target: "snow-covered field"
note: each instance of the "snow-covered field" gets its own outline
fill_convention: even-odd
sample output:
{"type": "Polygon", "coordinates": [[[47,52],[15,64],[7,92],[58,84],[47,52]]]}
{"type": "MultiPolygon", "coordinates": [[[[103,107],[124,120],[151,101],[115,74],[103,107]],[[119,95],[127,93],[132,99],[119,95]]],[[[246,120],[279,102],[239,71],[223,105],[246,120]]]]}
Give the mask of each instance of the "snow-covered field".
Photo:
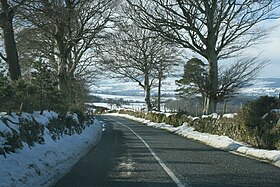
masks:
{"type": "Polygon", "coordinates": [[[274,78],[264,78],[262,79],[257,79],[251,82],[252,84],[251,86],[243,88],[240,91],[241,94],[249,96],[259,96],[263,95],[274,96],[278,96],[278,95],[280,92],[280,79],[274,78]]]}
{"type": "MultiPolygon", "coordinates": [[[[140,87],[138,83],[134,82],[124,82],[117,79],[110,79],[99,81],[95,83],[99,86],[93,87],[91,91],[93,95],[106,99],[109,98],[114,99],[118,99],[122,98],[125,100],[129,101],[144,102],[144,90],[140,87]]],[[[178,78],[174,77],[172,77],[165,80],[162,86],[162,94],[166,95],[161,99],[174,98],[175,94],[174,90],[176,89],[175,80],[178,78]]],[[[153,97],[157,95],[157,89],[155,86],[151,91],[151,96],[153,97]]]]}
{"type": "MultiPolygon", "coordinates": [[[[94,124],[87,126],[81,134],[75,134],[70,136],[66,135],[55,141],[52,138],[47,128],[46,127],[43,136],[44,140],[44,144],[36,144],[30,148],[26,143],[22,149],[18,149],[15,153],[6,154],[6,158],[2,155],[0,155],[0,187],[13,187],[48,186],[53,183],[67,172],[87,151],[98,143],[101,137],[102,131],[102,125],[96,120],[94,120],[94,124]]],[[[48,119],[46,116],[38,115],[35,113],[33,117],[42,125],[46,125],[48,123],[48,119]]]]}
{"type": "MultiPolygon", "coordinates": [[[[113,99],[115,100],[122,99],[128,102],[120,107],[106,103],[98,103],[100,102],[90,103],[98,106],[105,107],[111,109],[125,108],[134,110],[139,111],[142,109],[146,108],[144,98],[144,93],[137,83],[133,82],[123,82],[117,79],[107,79],[105,78],[100,81],[95,82],[98,86],[92,88],[91,94],[97,97],[104,99],[113,99]]],[[[278,97],[280,92],[280,78],[257,78],[251,82],[248,86],[239,90],[239,94],[232,100],[236,108],[243,104],[248,100],[256,99],[257,97],[264,96],[269,96],[278,97]]],[[[165,103],[163,101],[166,101],[170,99],[174,100],[178,99],[174,90],[178,89],[177,88],[175,81],[180,78],[179,74],[174,77],[169,77],[165,80],[162,88],[162,102],[161,111],[168,111],[173,110],[165,107],[165,103]]],[[[155,87],[151,92],[151,97],[152,101],[157,98],[157,90],[155,87]]]]}
{"type": "Polygon", "coordinates": [[[144,123],[148,126],[150,126],[170,131],[176,134],[192,139],[206,143],[207,145],[228,151],[257,158],[258,159],[266,160],[278,167],[280,167],[280,151],[278,150],[266,150],[253,148],[249,145],[241,142],[236,141],[226,136],[223,136],[215,135],[207,133],[203,133],[196,131],[195,131],[193,127],[189,127],[187,123],[184,123],[182,126],[176,127],[163,123],[154,123],[148,120],[133,117],[125,114],[121,114],[115,113],[113,114],[111,113],[106,115],[111,115],[123,117],[127,118],[144,123]]]}
{"type": "MultiPolygon", "coordinates": [[[[145,108],[146,107],[145,103],[132,103],[128,104],[125,104],[120,107],[123,108],[132,109],[138,111],[142,110],[141,109],[141,108],[145,108]]],[[[121,108],[115,105],[111,105],[107,103],[89,103],[92,104],[95,106],[99,107],[103,107],[108,108],[112,110],[114,109],[118,109],[121,108]]]]}
{"type": "Polygon", "coordinates": [[[129,96],[123,95],[119,95],[109,94],[95,93],[92,95],[103,98],[104,99],[123,99],[127,101],[142,102],[144,102],[144,94],[140,96],[134,95],[129,96]]]}

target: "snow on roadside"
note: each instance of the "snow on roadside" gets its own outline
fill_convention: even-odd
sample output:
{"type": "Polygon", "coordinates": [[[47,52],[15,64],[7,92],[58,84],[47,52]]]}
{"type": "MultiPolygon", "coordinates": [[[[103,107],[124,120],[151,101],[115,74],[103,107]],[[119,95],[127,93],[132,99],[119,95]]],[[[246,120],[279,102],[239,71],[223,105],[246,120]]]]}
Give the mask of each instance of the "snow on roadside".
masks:
{"type": "MultiPolygon", "coordinates": [[[[47,128],[45,128],[44,135],[45,144],[36,144],[30,148],[26,143],[22,149],[18,149],[15,153],[7,154],[5,159],[4,155],[0,155],[0,174],[1,178],[0,183],[0,187],[6,187],[19,186],[23,187],[36,186],[48,186],[52,184],[69,170],[81,157],[85,155],[87,151],[98,143],[101,137],[102,131],[102,125],[96,120],[94,120],[94,124],[87,126],[81,134],[76,134],[69,136],[65,135],[58,140],[54,141],[51,136],[47,128]]],[[[57,115],[49,113],[42,117],[42,115],[33,115],[35,120],[43,125],[46,125],[48,120],[53,118],[57,115]]]]}
{"type": "Polygon", "coordinates": [[[155,123],[141,118],[137,118],[126,114],[111,113],[105,115],[111,115],[116,116],[123,117],[146,124],[147,126],[151,126],[153,127],[167,130],[188,138],[203,142],[210,146],[228,151],[231,151],[258,158],[258,159],[267,160],[273,164],[278,167],[280,167],[280,151],[278,150],[268,150],[253,148],[249,145],[241,142],[236,141],[232,139],[227,136],[223,136],[206,133],[202,133],[197,131],[192,127],[188,126],[189,125],[185,122],[182,126],[176,127],[163,123],[155,123]]]}

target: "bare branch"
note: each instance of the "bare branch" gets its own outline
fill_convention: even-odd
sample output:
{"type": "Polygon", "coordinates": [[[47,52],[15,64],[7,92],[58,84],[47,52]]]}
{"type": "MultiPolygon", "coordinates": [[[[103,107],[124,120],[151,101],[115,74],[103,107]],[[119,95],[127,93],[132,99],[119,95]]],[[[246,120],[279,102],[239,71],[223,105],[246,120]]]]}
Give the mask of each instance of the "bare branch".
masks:
{"type": "Polygon", "coordinates": [[[0,53],[0,57],[5,61],[7,61],[7,57],[5,57],[2,53],[1,51],[0,53]]]}
{"type": "Polygon", "coordinates": [[[250,0],[234,1],[220,1],[194,0],[190,1],[182,0],[126,0],[131,8],[130,17],[141,27],[156,32],[167,40],[175,43],[191,50],[205,58],[208,62],[209,66],[208,71],[209,92],[207,102],[209,103],[207,113],[216,112],[216,106],[219,96],[219,73],[218,60],[235,57],[238,53],[247,48],[262,41],[268,33],[270,29],[260,27],[260,23],[266,20],[279,18],[279,14],[275,13],[280,4],[279,0],[254,1],[250,0]]]}

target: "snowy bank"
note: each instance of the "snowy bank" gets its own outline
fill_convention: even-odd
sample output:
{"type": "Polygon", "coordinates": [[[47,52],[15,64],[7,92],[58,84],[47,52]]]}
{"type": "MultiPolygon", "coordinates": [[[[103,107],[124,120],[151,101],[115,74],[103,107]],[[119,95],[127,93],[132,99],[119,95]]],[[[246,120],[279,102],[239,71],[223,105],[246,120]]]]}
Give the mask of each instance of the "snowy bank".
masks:
{"type": "MultiPolygon", "coordinates": [[[[20,149],[16,149],[15,153],[10,153],[5,155],[0,155],[0,177],[1,175],[0,186],[3,187],[20,186],[24,187],[35,186],[48,186],[52,184],[63,175],[83,156],[87,153],[89,149],[96,145],[100,140],[102,132],[102,125],[95,119],[91,124],[87,124],[80,134],[76,133],[71,135],[62,135],[61,137],[54,140],[48,128],[44,128],[43,136],[44,142],[42,143],[36,143],[31,147],[27,143],[23,142],[23,147],[20,149]]],[[[46,126],[50,120],[57,117],[57,113],[51,113],[47,112],[42,115],[35,113],[31,115],[32,118],[42,126],[46,126]]],[[[0,126],[4,132],[11,130],[12,123],[10,123],[8,128],[1,123],[0,126]]],[[[15,123],[18,122],[18,116],[14,116],[10,120],[15,123]]],[[[26,114],[26,119],[31,116],[26,114]]],[[[16,124],[12,128],[17,129],[16,124]]]]}
{"type": "Polygon", "coordinates": [[[109,115],[123,117],[146,124],[148,126],[150,126],[170,131],[180,135],[184,137],[192,139],[203,142],[204,143],[213,147],[228,151],[231,151],[254,157],[259,159],[266,160],[270,162],[276,166],[280,167],[280,151],[278,150],[268,150],[252,148],[251,146],[241,142],[236,141],[232,139],[227,136],[223,136],[215,135],[207,133],[203,133],[196,131],[195,131],[193,127],[189,127],[187,123],[185,123],[181,126],[177,127],[174,127],[168,124],[162,123],[156,123],[140,118],[136,118],[132,116],[125,114],[111,113],[105,115],[109,115]]]}

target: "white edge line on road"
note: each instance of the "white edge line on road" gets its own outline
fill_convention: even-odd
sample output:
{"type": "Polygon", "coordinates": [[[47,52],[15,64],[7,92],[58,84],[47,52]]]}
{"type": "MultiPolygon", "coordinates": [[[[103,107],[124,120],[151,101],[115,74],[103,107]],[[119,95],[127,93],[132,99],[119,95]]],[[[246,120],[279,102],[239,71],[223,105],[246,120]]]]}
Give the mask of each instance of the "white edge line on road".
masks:
{"type": "Polygon", "coordinates": [[[178,187],[184,187],[186,186],[181,183],[181,182],[175,175],[164,163],[154,152],[151,148],[142,137],[141,137],[134,131],[129,127],[128,126],[121,123],[117,121],[117,123],[118,123],[123,126],[127,128],[128,129],[141,140],[151,153],[153,156],[158,162],[165,171],[168,174],[178,187]]]}

